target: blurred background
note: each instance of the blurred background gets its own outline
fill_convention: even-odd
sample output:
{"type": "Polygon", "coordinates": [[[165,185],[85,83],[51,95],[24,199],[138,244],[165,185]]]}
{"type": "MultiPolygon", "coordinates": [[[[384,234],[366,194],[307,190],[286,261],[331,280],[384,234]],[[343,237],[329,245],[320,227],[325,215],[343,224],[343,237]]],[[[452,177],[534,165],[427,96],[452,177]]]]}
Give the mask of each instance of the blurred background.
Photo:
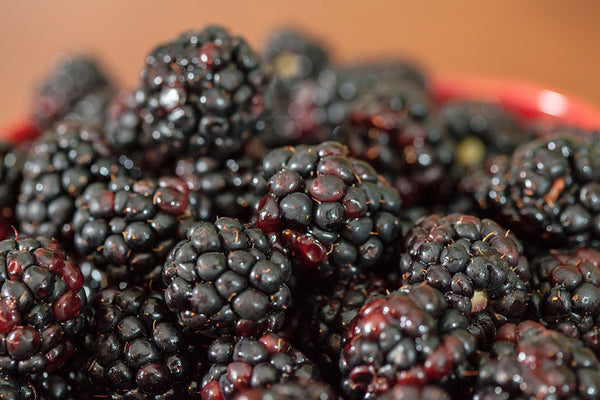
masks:
{"type": "Polygon", "coordinates": [[[597,48],[597,40],[600,35],[600,2],[551,0],[540,2],[513,0],[498,2],[465,1],[457,2],[417,2],[386,0],[353,1],[335,0],[271,1],[267,0],[237,1],[232,0],[160,1],[149,0],[103,1],[32,0],[23,2],[3,0],[0,16],[0,78],[2,85],[0,96],[0,125],[25,114],[29,94],[48,68],[55,53],[82,49],[96,55],[125,88],[134,86],[147,54],[156,44],[170,39],[185,29],[198,28],[210,23],[218,23],[245,37],[256,46],[260,46],[273,29],[287,25],[301,28],[324,40],[333,51],[334,58],[341,62],[370,59],[383,55],[403,55],[420,63],[432,71],[456,72],[488,76],[504,76],[532,81],[583,98],[600,107],[600,53],[597,48]]]}

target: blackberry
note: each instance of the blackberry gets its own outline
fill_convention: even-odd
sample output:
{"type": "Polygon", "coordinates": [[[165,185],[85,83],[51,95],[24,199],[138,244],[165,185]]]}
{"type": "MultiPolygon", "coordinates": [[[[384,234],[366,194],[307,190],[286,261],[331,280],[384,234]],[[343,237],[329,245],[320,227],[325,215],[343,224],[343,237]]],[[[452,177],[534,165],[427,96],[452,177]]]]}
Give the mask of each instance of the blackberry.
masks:
{"type": "Polygon", "coordinates": [[[316,381],[311,381],[306,383],[290,382],[276,384],[267,389],[254,389],[243,391],[236,396],[233,400],[336,400],[337,397],[329,386],[323,383],[316,381]]]}
{"type": "Polygon", "coordinates": [[[15,147],[8,142],[0,141],[0,223],[7,226],[13,222],[15,215],[15,210],[19,188],[22,179],[24,159],[24,155],[21,149],[15,147]]]}
{"type": "Polygon", "coordinates": [[[589,141],[581,141],[564,138],[554,138],[534,141],[517,148],[512,155],[507,157],[499,156],[487,162],[483,169],[478,169],[471,173],[462,183],[464,190],[472,195],[483,212],[502,222],[522,237],[528,239],[528,247],[532,249],[551,246],[564,247],[571,245],[596,245],[600,236],[600,147],[595,143],[597,136],[592,136],[589,141]]]}
{"type": "Polygon", "coordinates": [[[259,202],[267,192],[267,183],[259,172],[257,164],[250,156],[244,155],[239,157],[222,160],[212,157],[189,157],[178,160],[176,164],[175,174],[186,182],[190,191],[190,202],[196,211],[198,219],[211,221],[223,216],[237,218],[244,222],[255,222],[259,202]]]}
{"type": "Polygon", "coordinates": [[[600,395],[600,364],[591,350],[587,349],[580,341],[568,337],[530,321],[525,321],[518,325],[506,324],[499,332],[491,352],[482,358],[479,368],[479,372],[473,395],[473,400],[530,399],[597,399],[600,395]]]}
{"type": "Polygon", "coordinates": [[[10,400],[46,400],[38,397],[35,389],[31,384],[21,377],[15,374],[14,376],[6,373],[7,372],[0,372],[0,398],[10,400]]]}
{"type": "Polygon", "coordinates": [[[315,365],[284,339],[274,334],[266,334],[257,339],[249,338],[232,339],[228,338],[217,338],[208,348],[208,359],[211,365],[209,370],[202,379],[201,385],[196,384],[190,385],[189,390],[192,399],[213,400],[230,400],[243,390],[268,388],[274,385],[283,383],[296,382],[305,386],[310,384],[320,377],[315,365]]]}
{"type": "Polygon", "coordinates": [[[106,74],[94,59],[87,56],[76,55],[64,57],[53,67],[48,75],[36,90],[31,108],[36,127],[41,131],[51,128],[53,124],[71,113],[75,114],[86,119],[94,120],[100,118],[107,100],[112,92],[112,84],[106,74]],[[89,103],[93,97],[97,97],[103,105],[98,107],[89,103]]]}
{"type": "Polygon", "coordinates": [[[348,116],[335,132],[335,138],[348,145],[353,156],[368,162],[389,179],[398,190],[406,206],[413,206],[417,204],[436,204],[450,195],[454,184],[453,178],[449,172],[453,161],[454,145],[450,138],[443,130],[431,111],[432,106],[424,91],[415,89],[409,85],[404,86],[398,84],[360,94],[350,105],[348,116]]]}
{"type": "Polygon", "coordinates": [[[194,225],[188,230],[187,239],[178,243],[170,253],[163,270],[163,278],[166,285],[165,298],[168,306],[177,313],[182,324],[187,327],[212,336],[220,336],[224,334],[248,335],[256,336],[268,331],[280,331],[284,321],[284,313],[291,301],[291,293],[287,284],[291,276],[291,264],[288,258],[277,250],[273,250],[268,239],[260,229],[245,227],[237,220],[232,218],[220,218],[215,223],[201,222],[194,225]]]}
{"type": "Polygon", "coordinates": [[[127,169],[112,158],[110,149],[102,139],[102,133],[94,127],[74,121],[64,121],[35,141],[28,153],[24,166],[23,176],[16,211],[21,233],[29,235],[38,235],[58,238],[67,247],[71,246],[73,235],[72,217],[75,210],[75,200],[91,183],[108,181],[112,175],[127,174],[127,169]]]}
{"type": "Polygon", "coordinates": [[[108,397],[114,399],[172,399],[182,396],[190,380],[202,370],[200,341],[187,335],[178,327],[173,314],[169,312],[161,295],[157,293],[148,293],[140,287],[131,286],[121,290],[112,287],[102,290],[95,299],[96,312],[93,321],[93,353],[86,371],[92,381],[99,386],[108,397]]]}
{"type": "MultiPolygon", "coordinates": [[[[456,101],[444,105],[440,111],[440,119],[445,130],[456,143],[455,154],[455,162],[460,168],[479,164],[491,156],[512,153],[516,147],[533,139],[533,135],[521,127],[519,123],[498,104],[473,101],[456,101]]],[[[461,173],[463,169],[459,168],[457,172],[461,173]]]]}
{"type": "Polygon", "coordinates": [[[475,338],[466,331],[468,323],[466,318],[448,305],[442,293],[427,285],[417,285],[405,287],[384,297],[375,298],[365,304],[347,329],[346,344],[340,356],[340,369],[343,375],[341,387],[346,396],[351,399],[375,399],[389,391],[396,385],[410,385],[423,386],[431,383],[444,385],[458,392],[465,384],[464,380],[470,367],[468,363],[470,357],[476,350],[475,338]]]}
{"type": "Polygon", "coordinates": [[[314,146],[287,147],[274,150],[265,156],[262,163],[263,172],[269,183],[269,194],[264,197],[259,205],[257,226],[267,233],[273,240],[287,248],[306,269],[317,271],[320,276],[339,274],[346,276],[355,276],[375,268],[380,259],[388,254],[389,247],[398,235],[400,224],[399,217],[401,202],[397,191],[368,164],[348,156],[348,148],[336,142],[327,142],[314,146]]]}
{"type": "Polygon", "coordinates": [[[491,319],[497,327],[506,322],[520,321],[526,311],[528,302],[528,284],[531,277],[527,258],[523,254],[523,246],[517,238],[492,220],[457,214],[452,214],[447,216],[433,215],[420,221],[403,239],[405,252],[400,256],[399,268],[404,284],[411,284],[425,282],[441,291],[450,305],[472,320],[471,331],[479,340],[482,345],[492,338],[495,331],[479,324],[491,319]]]}
{"type": "Polygon", "coordinates": [[[539,300],[538,307],[541,319],[550,327],[564,334],[581,340],[597,354],[600,355],[600,251],[590,248],[582,248],[573,250],[557,251],[552,251],[535,259],[532,264],[533,282],[539,300]]]}
{"type": "Polygon", "coordinates": [[[51,370],[61,366],[75,351],[75,339],[85,326],[86,322],[84,310],[87,301],[83,287],[84,279],[78,265],[69,260],[57,241],[40,237],[36,238],[19,237],[0,242],[0,340],[3,344],[0,350],[0,370],[5,371],[13,371],[23,374],[32,374],[51,370]]]}
{"type": "Polygon", "coordinates": [[[269,103],[266,92],[270,78],[263,67],[260,57],[242,38],[232,35],[222,27],[210,26],[200,31],[188,31],[171,41],[156,48],[146,59],[146,66],[141,75],[141,84],[136,93],[142,125],[143,135],[147,136],[151,147],[157,147],[160,154],[169,156],[183,153],[199,155],[228,156],[239,152],[245,141],[264,128],[263,118],[269,103]]]}
{"type": "Polygon", "coordinates": [[[81,256],[87,258],[98,270],[107,272],[107,278],[114,283],[123,280],[135,283],[151,282],[160,283],[160,274],[168,254],[176,243],[184,237],[186,220],[194,218],[188,206],[188,191],[186,183],[176,178],[168,178],[134,180],[123,177],[118,177],[107,183],[97,182],[89,185],[77,200],[77,208],[73,218],[74,240],[75,248],[81,256]]]}
{"type": "Polygon", "coordinates": [[[387,392],[378,397],[379,400],[452,400],[451,396],[446,391],[439,387],[431,385],[427,385],[423,387],[412,385],[397,385],[387,392]]]}

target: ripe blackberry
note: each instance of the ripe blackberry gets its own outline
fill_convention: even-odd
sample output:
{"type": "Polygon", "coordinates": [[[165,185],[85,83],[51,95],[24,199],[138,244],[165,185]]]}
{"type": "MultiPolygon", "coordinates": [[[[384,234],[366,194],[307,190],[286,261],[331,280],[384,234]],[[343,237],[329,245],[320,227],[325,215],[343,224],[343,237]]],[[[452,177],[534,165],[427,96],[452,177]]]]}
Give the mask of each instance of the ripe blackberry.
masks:
{"type": "Polygon", "coordinates": [[[163,278],[166,285],[165,298],[168,306],[179,315],[180,323],[187,327],[217,337],[226,334],[249,336],[258,336],[267,331],[279,331],[283,325],[285,311],[291,303],[291,293],[287,284],[291,276],[291,264],[288,258],[277,250],[273,250],[269,241],[261,230],[244,226],[234,218],[221,218],[214,222],[200,222],[189,228],[186,239],[177,244],[170,253],[163,270],[163,278]]]}
{"type": "Polygon", "coordinates": [[[350,104],[348,116],[335,132],[335,138],[343,143],[347,143],[353,156],[368,162],[389,179],[398,190],[406,206],[413,206],[417,204],[435,204],[446,198],[451,194],[454,183],[449,171],[453,161],[454,145],[439,123],[431,114],[432,106],[424,90],[416,90],[413,86],[396,84],[380,89],[363,93],[350,104]],[[431,196],[432,191],[436,196],[431,196]]]}
{"type": "Polygon", "coordinates": [[[184,182],[176,178],[145,179],[136,181],[123,177],[118,177],[110,182],[97,182],[89,185],[77,200],[77,209],[73,217],[74,245],[79,254],[93,263],[98,270],[106,272],[109,280],[113,282],[124,280],[136,283],[153,281],[160,283],[161,270],[168,254],[176,243],[183,238],[185,221],[193,217],[188,205],[188,188],[184,182]]]}
{"type": "Polygon", "coordinates": [[[201,371],[202,366],[199,357],[200,344],[197,339],[186,335],[177,325],[173,314],[169,312],[161,295],[157,293],[148,293],[139,287],[131,286],[121,290],[112,287],[105,289],[99,293],[95,300],[96,312],[93,321],[93,353],[87,368],[88,375],[95,384],[103,388],[104,394],[113,399],[172,399],[182,396],[191,378],[201,371]]]}
{"type": "Polygon", "coordinates": [[[244,390],[236,396],[233,400],[334,400],[338,399],[331,388],[326,384],[316,381],[305,382],[307,383],[289,382],[276,384],[268,388],[244,390]]]}
{"type": "Polygon", "coordinates": [[[22,179],[24,159],[24,155],[20,148],[15,147],[8,142],[0,141],[0,223],[8,226],[13,222],[15,215],[15,210],[19,188],[22,179]]]}
{"type": "Polygon", "coordinates": [[[94,127],[74,121],[65,121],[60,123],[53,129],[34,142],[28,153],[24,166],[23,177],[16,212],[21,234],[34,235],[59,238],[65,246],[70,247],[73,236],[72,218],[75,211],[75,200],[91,183],[108,181],[112,175],[127,174],[127,169],[112,158],[110,149],[102,139],[102,133],[94,127]]]}
{"type": "Polygon", "coordinates": [[[600,355],[600,251],[590,248],[581,248],[572,250],[554,251],[534,259],[532,266],[534,287],[537,291],[535,295],[539,298],[538,307],[539,317],[550,327],[564,334],[581,340],[597,354],[600,355]]]}
{"type": "Polygon", "coordinates": [[[264,139],[268,147],[273,148],[285,145],[314,144],[333,139],[333,130],[348,117],[350,103],[362,93],[378,91],[391,85],[409,86],[422,89],[425,87],[425,77],[418,68],[407,62],[396,60],[389,60],[384,62],[359,64],[347,66],[337,69],[325,69],[314,79],[308,79],[299,82],[290,89],[289,100],[281,100],[275,103],[274,114],[271,129],[266,131],[264,139]]]}
{"type": "Polygon", "coordinates": [[[276,384],[292,382],[296,382],[304,386],[309,385],[320,377],[315,365],[300,352],[292,347],[286,340],[274,334],[265,334],[258,339],[248,338],[233,339],[224,337],[217,339],[208,347],[208,359],[211,364],[209,371],[204,375],[200,386],[196,383],[188,387],[192,399],[213,400],[230,400],[243,390],[268,388],[276,384]]]}
{"type": "Polygon", "coordinates": [[[468,359],[476,350],[475,338],[466,331],[468,323],[466,318],[448,305],[442,293],[427,285],[418,285],[405,287],[384,297],[375,298],[366,303],[347,329],[346,344],[340,356],[340,369],[343,375],[341,387],[345,395],[352,399],[375,399],[389,391],[396,385],[409,385],[424,386],[431,383],[444,385],[458,393],[468,372],[468,359]]]}
{"type": "Polygon", "coordinates": [[[251,157],[244,155],[239,157],[222,160],[218,158],[208,157],[187,157],[177,161],[175,171],[176,175],[186,182],[190,191],[189,200],[196,212],[199,220],[213,221],[218,217],[232,217],[237,218],[244,222],[255,222],[259,202],[267,192],[267,183],[258,170],[257,164],[251,157]]]}
{"type": "Polygon", "coordinates": [[[264,231],[276,242],[287,248],[301,264],[309,270],[316,270],[321,277],[336,274],[355,276],[374,268],[380,259],[385,256],[400,230],[399,217],[401,202],[397,191],[368,164],[348,156],[348,148],[336,142],[327,142],[314,146],[287,147],[274,150],[264,157],[262,165],[264,174],[269,183],[269,194],[264,197],[259,205],[257,226],[264,231]]]}
{"type": "Polygon", "coordinates": [[[112,84],[105,73],[95,60],[87,56],[66,56],[53,67],[48,75],[36,90],[31,107],[35,124],[39,131],[43,131],[52,127],[53,124],[71,113],[92,121],[100,118],[107,101],[113,93],[112,84]],[[95,97],[101,103],[102,107],[96,107],[93,103],[97,100],[91,100],[95,97]]]}
{"type": "Polygon", "coordinates": [[[413,385],[397,385],[387,392],[378,397],[378,400],[451,400],[452,398],[446,391],[439,387],[431,385],[427,385],[422,387],[413,385]]]}
{"type": "MultiPolygon", "coordinates": [[[[491,156],[512,153],[516,147],[533,139],[533,135],[521,127],[519,123],[500,106],[493,103],[470,101],[456,101],[444,105],[440,111],[440,118],[444,129],[456,143],[455,152],[455,162],[460,167],[465,167],[479,164],[491,156]]],[[[459,168],[458,174],[464,170],[459,168]]]]}
{"type": "Polygon", "coordinates": [[[499,156],[486,163],[483,169],[476,170],[461,183],[464,189],[473,196],[482,210],[525,238],[529,248],[555,246],[563,248],[570,245],[593,245],[599,243],[600,232],[600,146],[595,144],[597,136],[592,136],[589,141],[578,141],[565,138],[554,138],[534,141],[519,147],[510,157],[499,156]]]}
{"type": "Polygon", "coordinates": [[[156,48],[146,59],[146,68],[142,71],[141,84],[135,95],[138,102],[143,131],[150,141],[150,146],[159,148],[159,153],[166,155],[193,154],[197,155],[228,156],[240,150],[245,141],[264,127],[263,115],[268,105],[266,94],[269,78],[262,65],[260,57],[242,38],[234,36],[221,27],[210,26],[200,31],[188,31],[171,41],[156,48]]]}
{"type": "Polygon", "coordinates": [[[565,336],[531,321],[525,321],[518,325],[506,324],[499,332],[491,352],[482,358],[479,368],[479,373],[473,396],[473,400],[530,399],[597,399],[600,395],[600,364],[591,350],[584,347],[580,341],[565,336]]]}
{"type": "Polygon", "coordinates": [[[479,323],[490,319],[498,326],[508,321],[512,322],[519,321],[525,313],[528,302],[527,284],[531,281],[528,260],[523,254],[523,246],[517,238],[492,220],[457,214],[452,214],[447,216],[433,215],[420,221],[403,239],[405,252],[401,255],[399,265],[403,283],[410,284],[425,282],[441,291],[450,305],[469,318],[472,324],[469,328],[482,344],[493,338],[495,331],[479,323]]]}
{"type": "Polygon", "coordinates": [[[3,344],[0,349],[0,369],[4,371],[13,371],[23,374],[33,374],[54,369],[62,365],[73,353],[75,349],[74,340],[86,324],[85,313],[81,311],[86,305],[86,297],[83,288],[83,276],[78,266],[68,258],[56,240],[41,238],[19,238],[0,241],[0,340],[3,344]]]}
{"type": "Polygon", "coordinates": [[[46,400],[38,397],[34,387],[22,377],[16,374],[12,375],[5,372],[0,372],[0,398],[8,400],[46,400]]]}

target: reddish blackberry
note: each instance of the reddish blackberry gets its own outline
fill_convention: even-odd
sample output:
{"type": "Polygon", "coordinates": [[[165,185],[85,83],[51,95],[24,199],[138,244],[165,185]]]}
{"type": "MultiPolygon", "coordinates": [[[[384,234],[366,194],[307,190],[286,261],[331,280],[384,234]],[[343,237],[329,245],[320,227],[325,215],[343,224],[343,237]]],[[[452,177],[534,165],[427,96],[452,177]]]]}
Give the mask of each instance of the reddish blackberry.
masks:
{"type": "Polygon", "coordinates": [[[291,303],[291,293],[287,284],[291,275],[291,264],[288,258],[277,250],[273,250],[269,241],[261,230],[254,228],[245,228],[238,220],[231,218],[220,218],[215,223],[199,222],[188,230],[187,239],[178,243],[170,253],[163,270],[164,281],[167,286],[165,297],[168,306],[178,314],[181,323],[186,327],[217,337],[226,334],[258,336],[267,331],[280,331],[284,321],[284,312],[291,303]]]}
{"type": "Polygon", "coordinates": [[[350,399],[374,399],[392,389],[394,385],[410,385],[423,386],[433,382],[448,386],[456,392],[460,392],[460,386],[466,384],[462,381],[467,375],[468,359],[476,350],[475,338],[467,332],[468,320],[456,310],[449,307],[442,293],[427,285],[405,287],[384,297],[375,298],[366,303],[347,329],[346,344],[340,356],[340,369],[343,375],[341,388],[350,399]]]}
{"type": "Polygon", "coordinates": [[[22,374],[30,374],[51,370],[60,366],[71,356],[75,349],[74,339],[82,330],[86,323],[85,316],[82,310],[86,304],[86,297],[83,288],[84,279],[78,265],[68,259],[57,241],[40,237],[9,239],[0,242],[0,341],[4,344],[0,350],[0,369],[4,371],[16,371],[22,374]]]}
{"type": "Polygon", "coordinates": [[[323,383],[316,381],[305,382],[307,383],[290,382],[275,384],[269,388],[257,389],[252,389],[243,391],[236,396],[233,400],[337,400],[338,398],[330,387],[323,383]]]}
{"type": "Polygon", "coordinates": [[[51,127],[56,122],[68,115],[78,117],[87,121],[94,121],[101,120],[104,109],[113,92],[112,85],[105,73],[95,60],[86,56],[66,56],[55,65],[34,94],[33,103],[31,107],[34,121],[38,130],[43,131],[51,127]]]}
{"type": "Polygon", "coordinates": [[[194,217],[188,206],[188,191],[186,183],[176,178],[147,179],[134,181],[125,177],[118,177],[107,183],[97,182],[89,185],[77,200],[77,209],[73,218],[74,244],[79,254],[93,263],[98,270],[106,272],[110,281],[114,282],[125,280],[134,283],[154,280],[159,284],[162,267],[169,253],[177,241],[183,238],[185,220],[194,217]]]}
{"type": "Polygon", "coordinates": [[[497,157],[488,162],[482,170],[476,170],[462,182],[462,186],[473,196],[482,210],[525,238],[529,248],[554,246],[563,247],[570,245],[593,245],[600,242],[600,147],[595,143],[597,136],[592,136],[589,142],[577,141],[565,138],[557,138],[534,141],[519,147],[510,157],[497,157]]]}
{"type": "Polygon", "coordinates": [[[552,251],[535,259],[532,265],[534,289],[537,289],[539,317],[550,327],[557,330],[566,335],[580,339],[597,354],[600,355],[600,251],[590,248],[581,248],[576,250],[560,251],[552,251]]]}
{"type": "Polygon", "coordinates": [[[431,385],[427,385],[422,387],[413,385],[397,385],[387,392],[378,397],[378,400],[452,400],[451,396],[446,391],[439,387],[431,385]]]}
{"type": "Polygon", "coordinates": [[[424,91],[415,89],[411,85],[404,86],[398,84],[363,93],[350,105],[348,116],[335,133],[335,139],[348,144],[351,154],[372,164],[378,171],[387,176],[400,193],[404,203],[408,206],[438,202],[449,196],[453,187],[453,180],[449,173],[453,160],[454,147],[451,140],[431,114],[432,106],[424,91]],[[431,197],[432,192],[437,195],[431,197]]]}
{"type": "Polygon", "coordinates": [[[259,205],[257,225],[275,241],[288,248],[298,261],[309,270],[316,270],[322,277],[336,274],[355,276],[374,268],[380,259],[386,254],[399,232],[399,217],[401,202],[397,191],[368,164],[348,156],[348,148],[336,142],[328,142],[315,146],[286,147],[274,150],[264,157],[262,165],[264,174],[269,183],[269,194],[264,197],[259,205]]]}
{"type": "Polygon", "coordinates": [[[0,223],[8,225],[12,222],[15,216],[15,210],[19,188],[22,179],[24,159],[24,154],[19,148],[13,147],[9,142],[0,141],[0,223]]]}
{"type": "Polygon", "coordinates": [[[600,364],[590,349],[585,348],[580,341],[565,336],[555,331],[549,330],[534,322],[526,321],[518,325],[506,324],[499,332],[491,352],[482,358],[479,368],[478,380],[474,390],[473,400],[528,399],[596,399],[600,396],[600,364]]]}
{"type": "Polygon", "coordinates": [[[240,150],[245,141],[264,127],[263,116],[268,104],[265,94],[269,79],[262,65],[260,57],[242,38],[234,36],[221,27],[211,26],[199,31],[188,31],[171,41],[156,48],[146,59],[146,67],[142,73],[141,84],[136,94],[144,134],[150,139],[150,147],[159,147],[159,154],[176,155],[183,153],[199,155],[228,156],[240,150]]]}
{"type": "Polygon", "coordinates": [[[23,177],[16,211],[21,233],[25,234],[59,238],[69,248],[73,237],[72,217],[75,210],[75,200],[92,182],[107,182],[113,174],[127,174],[126,168],[113,159],[109,148],[102,139],[102,132],[88,125],[73,121],[65,121],[56,125],[54,129],[35,141],[28,153],[24,168],[23,177]]]}
{"type": "Polygon", "coordinates": [[[211,157],[190,157],[177,160],[175,174],[186,182],[190,190],[189,198],[191,205],[196,211],[197,219],[211,221],[223,216],[237,218],[244,222],[255,222],[259,202],[267,192],[267,182],[258,171],[258,167],[251,157],[244,155],[239,157],[222,160],[211,157]]]}
{"type": "Polygon", "coordinates": [[[507,322],[519,321],[525,313],[528,302],[527,284],[530,280],[529,263],[523,254],[523,247],[520,241],[513,235],[493,221],[459,214],[452,214],[447,216],[433,215],[421,220],[403,239],[405,252],[401,255],[399,265],[403,283],[410,284],[425,282],[441,291],[450,305],[474,322],[469,328],[482,344],[493,337],[495,331],[479,324],[490,319],[497,325],[507,322]],[[479,312],[485,314],[476,316],[479,312]]]}
{"type": "Polygon", "coordinates": [[[160,294],[150,294],[138,287],[132,286],[121,290],[111,287],[100,292],[95,300],[96,312],[93,321],[93,354],[87,367],[88,375],[95,384],[103,388],[104,394],[113,399],[172,399],[182,396],[191,378],[201,371],[202,366],[199,357],[200,344],[196,338],[186,336],[177,325],[174,315],[170,313],[160,294]]]}
{"type": "Polygon", "coordinates": [[[258,339],[246,338],[237,339],[225,338],[216,339],[208,348],[208,359],[211,364],[209,371],[204,376],[200,385],[196,384],[190,385],[189,391],[192,399],[213,400],[229,400],[243,390],[268,388],[279,383],[297,382],[306,386],[320,377],[315,365],[300,352],[292,347],[286,340],[274,334],[265,334],[258,339]]]}
{"type": "Polygon", "coordinates": [[[440,116],[444,129],[456,143],[455,154],[455,160],[458,167],[463,167],[480,164],[489,156],[512,153],[516,147],[533,139],[533,135],[521,127],[519,123],[500,106],[494,103],[471,101],[456,101],[444,105],[440,111],[440,116]]]}

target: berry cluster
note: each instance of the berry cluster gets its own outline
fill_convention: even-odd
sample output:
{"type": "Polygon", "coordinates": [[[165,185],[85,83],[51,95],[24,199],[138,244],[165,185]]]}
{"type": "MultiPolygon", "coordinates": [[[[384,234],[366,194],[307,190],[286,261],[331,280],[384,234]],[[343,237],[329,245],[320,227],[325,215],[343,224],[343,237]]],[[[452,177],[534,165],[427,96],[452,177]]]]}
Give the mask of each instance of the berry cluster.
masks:
{"type": "Polygon", "coordinates": [[[73,400],[97,398],[119,400],[479,400],[600,399],[600,135],[573,127],[531,125],[497,104],[468,100],[442,103],[431,95],[428,74],[408,61],[397,59],[340,66],[318,40],[295,30],[276,31],[261,54],[224,28],[212,26],[184,33],[150,51],[136,87],[119,91],[89,57],[71,57],[51,71],[33,97],[31,126],[44,133],[29,144],[0,143],[0,398],[20,400],[73,400]]]}

